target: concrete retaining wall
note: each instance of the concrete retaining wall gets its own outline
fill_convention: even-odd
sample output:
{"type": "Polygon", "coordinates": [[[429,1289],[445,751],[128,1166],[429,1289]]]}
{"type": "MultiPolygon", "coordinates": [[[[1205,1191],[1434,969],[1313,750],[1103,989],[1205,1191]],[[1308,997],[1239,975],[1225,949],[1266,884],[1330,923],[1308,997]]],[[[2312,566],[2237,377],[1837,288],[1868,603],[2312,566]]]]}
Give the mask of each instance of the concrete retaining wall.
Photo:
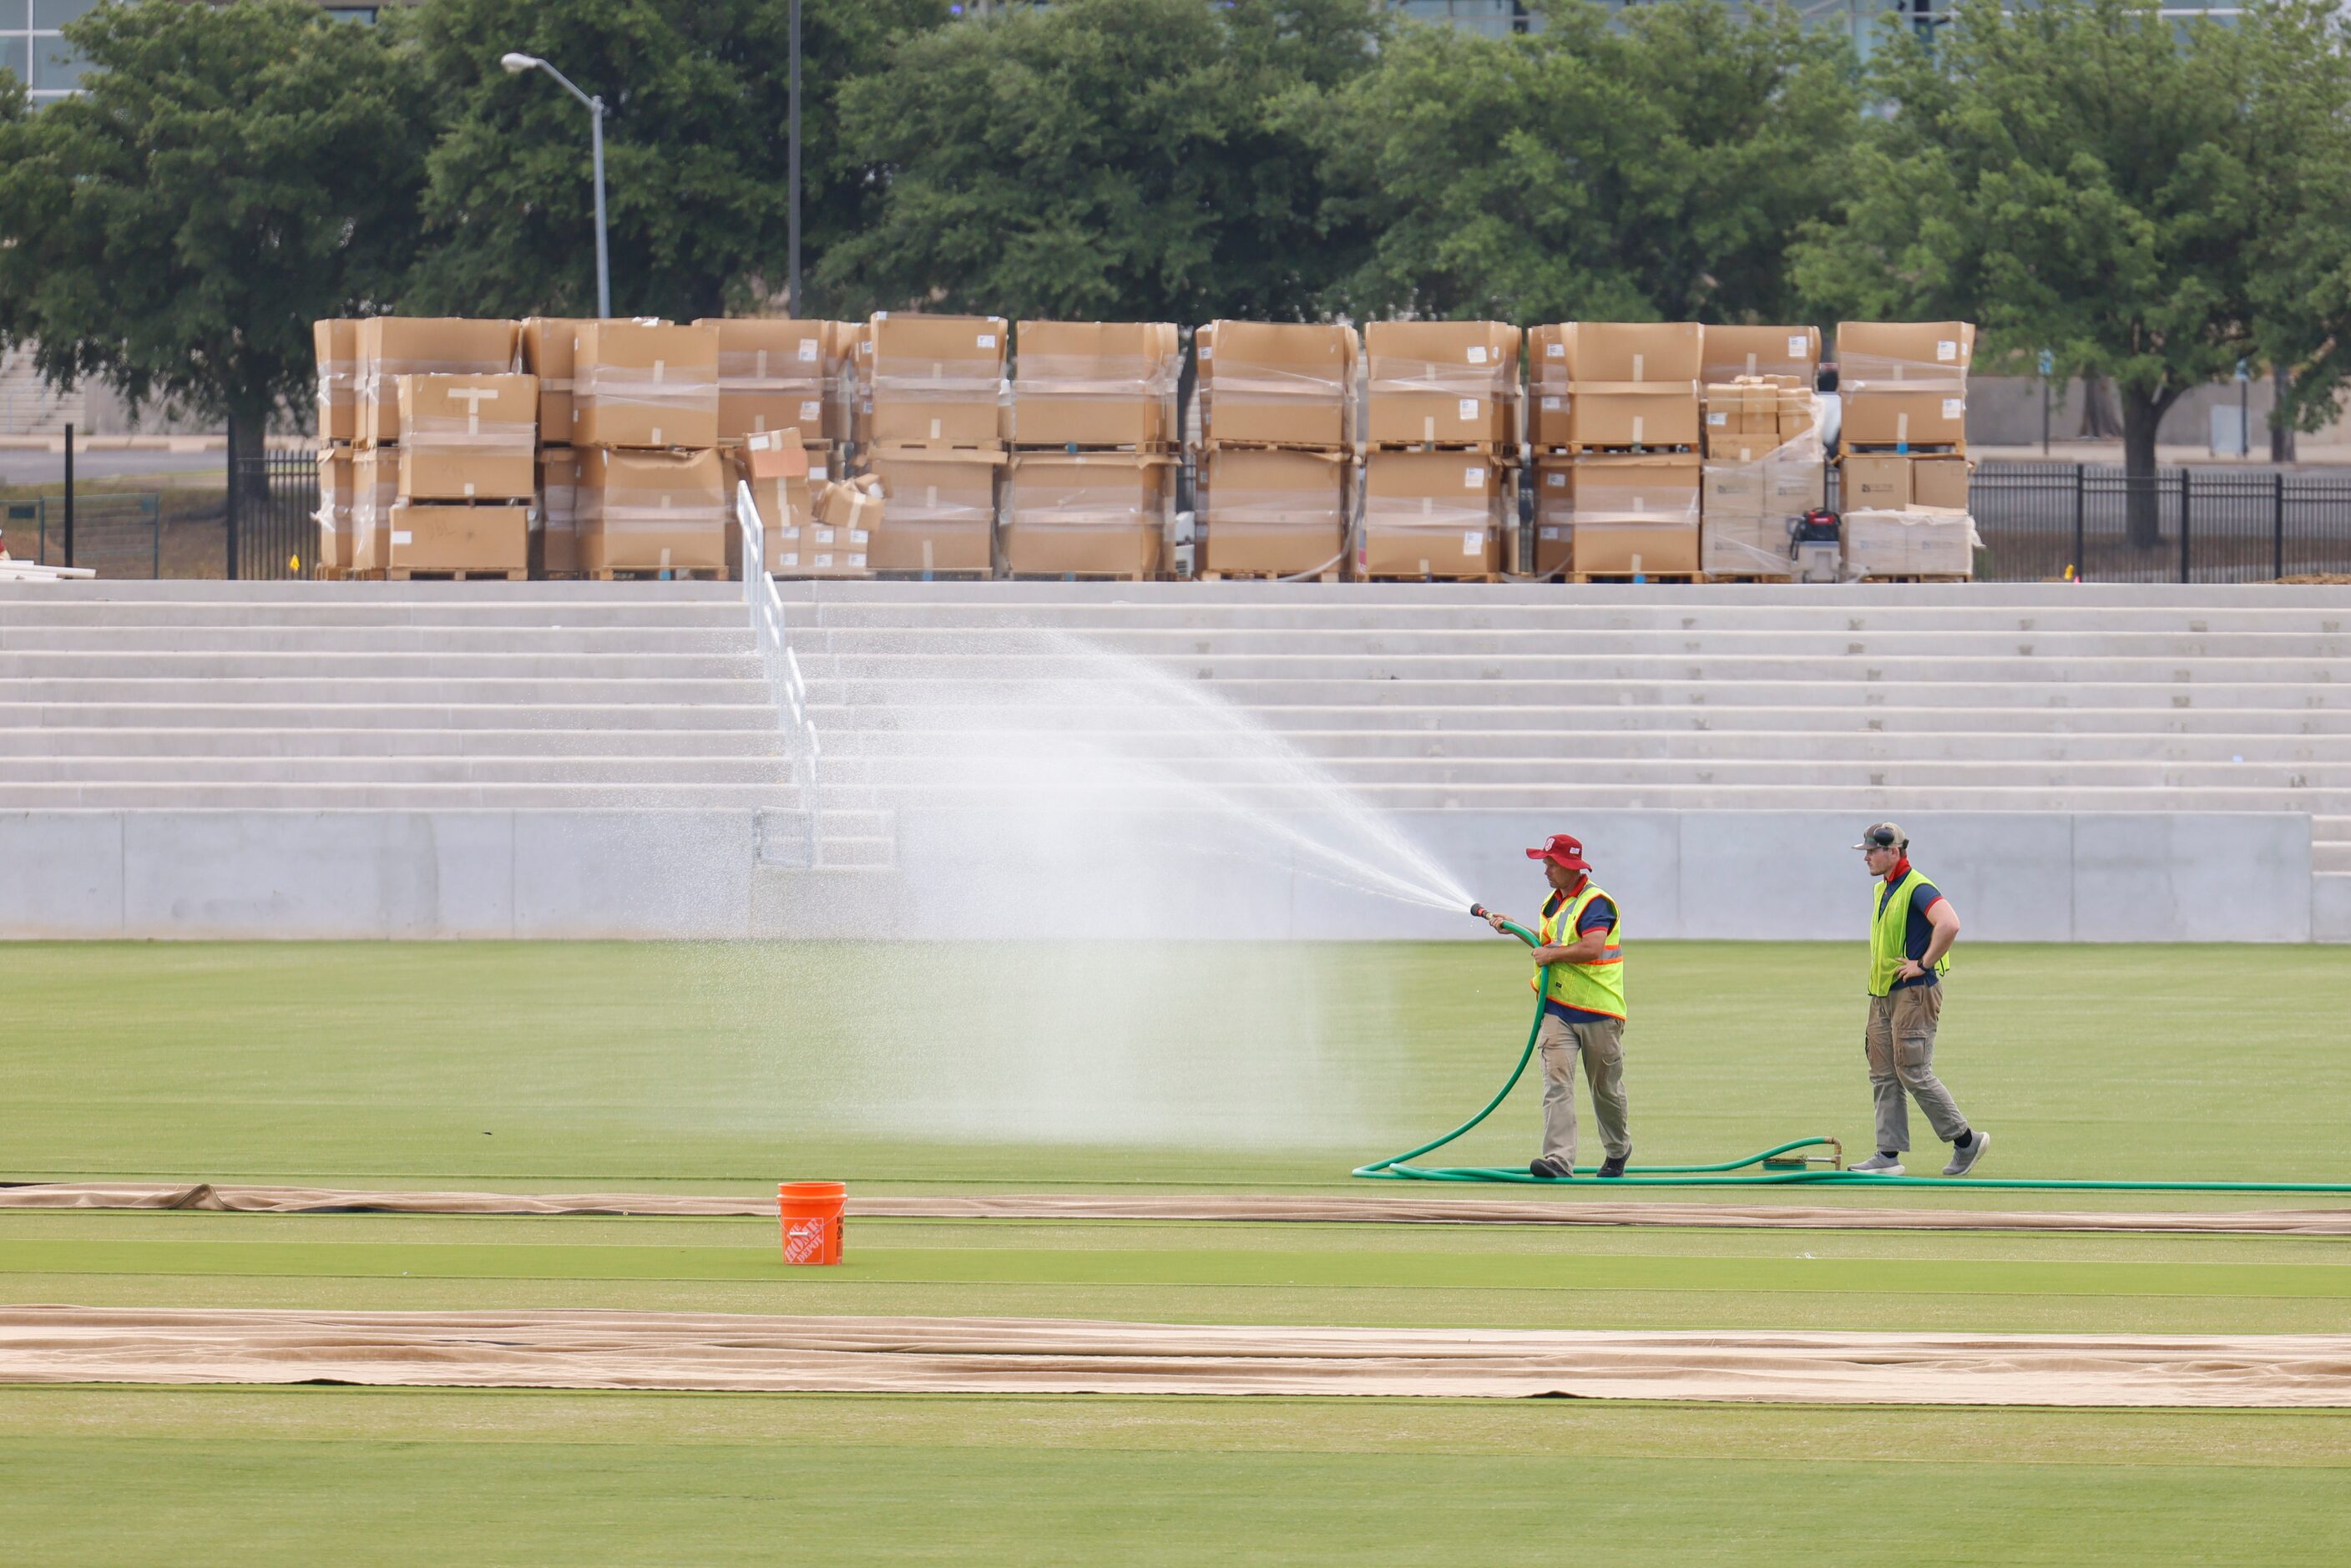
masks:
{"type": "MultiPolygon", "coordinates": [[[[0,812],[0,938],[310,939],[1117,936],[1183,938],[1477,937],[1481,930],[1462,913],[1393,903],[1333,885],[1294,852],[1212,862],[1215,870],[1140,886],[1134,862],[1108,855],[1080,870],[988,863],[966,816],[901,818],[901,864],[927,868],[919,880],[899,872],[801,872],[756,867],[752,814],[735,811],[114,811],[0,812]]],[[[2314,936],[2309,819],[2294,814],[1921,814],[1906,821],[1919,862],[1950,894],[1976,940],[2308,942],[2314,936]]],[[[1581,833],[1636,938],[1849,939],[1861,931],[1867,893],[1853,844],[1860,823],[1826,813],[1580,811],[1545,814],[1465,810],[1402,813],[1410,831],[1482,900],[1524,918],[1537,907],[1541,884],[1521,849],[1564,827],[1581,833]]],[[[2318,936],[2342,940],[2341,912],[2323,911],[2318,936]]]]}

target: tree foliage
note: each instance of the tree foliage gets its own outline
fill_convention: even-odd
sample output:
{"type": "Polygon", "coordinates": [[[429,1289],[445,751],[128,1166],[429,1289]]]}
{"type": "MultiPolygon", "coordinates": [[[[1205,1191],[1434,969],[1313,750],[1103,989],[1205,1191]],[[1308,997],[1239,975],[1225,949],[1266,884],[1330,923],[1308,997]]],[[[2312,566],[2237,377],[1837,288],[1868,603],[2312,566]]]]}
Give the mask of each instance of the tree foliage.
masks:
{"type": "Polygon", "coordinates": [[[329,19],[302,0],[235,0],[223,5],[101,5],[67,30],[91,64],[82,93],[27,115],[20,93],[0,115],[0,341],[34,344],[38,368],[57,384],[99,379],[137,402],[158,399],[210,418],[235,414],[252,444],[280,401],[307,408],[315,374],[309,322],[384,300],[412,257],[428,127],[423,82],[389,38],[329,19]]]}
{"type": "MultiPolygon", "coordinates": [[[[478,314],[594,314],[593,196],[587,110],[538,73],[511,78],[497,64],[508,50],[540,56],[607,106],[606,157],[614,310],[688,318],[780,297],[788,276],[789,0],[430,0],[414,17],[427,68],[442,93],[425,206],[428,246],[408,298],[413,308],[478,314]]],[[[947,0],[806,0],[803,19],[803,254],[818,255],[858,228],[867,194],[840,141],[836,99],[843,83],[877,66],[893,39],[946,20],[947,0]]]]}
{"type": "Polygon", "coordinates": [[[1356,313],[1502,319],[1525,324],[1572,319],[1801,319],[1784,255],[1798,225],[1834,199],[1844,154],[1858,128],[1855,75],[1842,40],[1803,31],[1791,16],[1760,11],[1738,19],[1716,0],[1670,0],[1610,16],[1578,0],[1550,8],[1545,33],[1491,38],[1435,25],[1401,28],[1374,69],[1329,90],[1298,95],[1287,118],[1314,146],[1330,185],[1332,225],[1370,236],[1343,289],[1356,313]]]}
{"type": "Polygon", "coordinates": [[[1200,321],[1220,314],[1280,319],[1312,314],[1323,298],[1344,246],[1324,232],[1318,183],[1305,138],[1278,110],[1297,91],[1332,89],[1368,69],[1382,26],[1376,8],[1354,0],[1072,0],[1049,7],[1021,8],[901,43],[885,68],[845,89],[843,131],[883,197],[870,226],[826,256],[822,277],[838,298],[888,308],[917,303],[1018,316],[1200,321]]]}
{"type": "MultiPolygon", "coordinates": [[[[2133,474],[2152,475],[2160,418],[2183,393],[2274,349],[2300,362],[2299,396],[2330,402],[2345,370],[2337,345],[2349,327],[2343,259],[2351,105],[2339,32],[2326,0],[2255,0],[2235,26],[2173,20],[2151,0],[2060,0],[2007,12],[1993,0],[1965,0],[1932,47],[1894,33],[1875,58],[1871,87],[1890,110],[1869,126],[1843,208],[1817,224],[1798,250],[1797,280],[1822,301],[1861,316],[1959,316],[1978,321],[1993,361],[2052,350],[2061,371],[2110,379],[2122,404],[2126,460],[2133,474]]],[[[2141,542],[2153,541],[2154,510],[2144,503],[2133,519],[2141,542]]]]}

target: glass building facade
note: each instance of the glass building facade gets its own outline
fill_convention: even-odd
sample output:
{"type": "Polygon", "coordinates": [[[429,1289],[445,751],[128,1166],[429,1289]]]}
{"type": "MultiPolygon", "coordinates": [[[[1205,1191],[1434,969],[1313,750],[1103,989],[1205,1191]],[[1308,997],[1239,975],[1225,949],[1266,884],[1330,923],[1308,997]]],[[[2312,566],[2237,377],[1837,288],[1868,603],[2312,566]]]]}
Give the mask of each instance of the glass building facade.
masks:
{"type": "Polygon", "coordinates": [[[91,10],[98,0],[0,0],[0,65],[30,89],[35,104],[71,92],[78,82],[85,64],[58,33],[62,26],[91,10]]]}

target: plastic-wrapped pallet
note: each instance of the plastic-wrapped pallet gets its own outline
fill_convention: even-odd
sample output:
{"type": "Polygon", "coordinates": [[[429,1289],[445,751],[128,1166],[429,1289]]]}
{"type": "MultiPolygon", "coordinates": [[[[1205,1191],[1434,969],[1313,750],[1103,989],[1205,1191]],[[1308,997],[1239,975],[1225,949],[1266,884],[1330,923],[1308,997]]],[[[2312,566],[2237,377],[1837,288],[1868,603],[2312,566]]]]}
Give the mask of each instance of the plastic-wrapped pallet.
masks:
{"type": "Polygon", "coordinates": [[[1818,395],[1757,379],[1740,378],[1737,382],[1708,386],[1702,505],[1701,565],[1706,573],[1735,576],[1783,576],[1791,573],[1789,523],[1823,504],[1825,464],[1818,395]]]}
{"type": "Polygon", "coordinates": [[[1842,514],[1844,575],[1849,579],[1972,576],[1974,551],[1981,543],[1970,513],[1949,509],[1914,507],[1901,510],[1863,509],[1842,514]]]}

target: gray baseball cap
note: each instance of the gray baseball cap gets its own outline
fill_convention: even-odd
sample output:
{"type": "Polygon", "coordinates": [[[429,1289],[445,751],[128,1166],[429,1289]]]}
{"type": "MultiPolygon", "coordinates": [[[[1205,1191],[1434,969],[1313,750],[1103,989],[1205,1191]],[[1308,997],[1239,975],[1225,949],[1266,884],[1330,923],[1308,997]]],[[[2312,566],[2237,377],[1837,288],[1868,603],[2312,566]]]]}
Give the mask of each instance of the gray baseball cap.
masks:
{"type": "Polygon", "coordinates": [[[1898,825],[1889,821],[1881,821],[1865,829],[1861,841],[1853,846],[1855,850],[1888,849],[1907,846],[1908,841],[1907,834],[1898,825]]]}

